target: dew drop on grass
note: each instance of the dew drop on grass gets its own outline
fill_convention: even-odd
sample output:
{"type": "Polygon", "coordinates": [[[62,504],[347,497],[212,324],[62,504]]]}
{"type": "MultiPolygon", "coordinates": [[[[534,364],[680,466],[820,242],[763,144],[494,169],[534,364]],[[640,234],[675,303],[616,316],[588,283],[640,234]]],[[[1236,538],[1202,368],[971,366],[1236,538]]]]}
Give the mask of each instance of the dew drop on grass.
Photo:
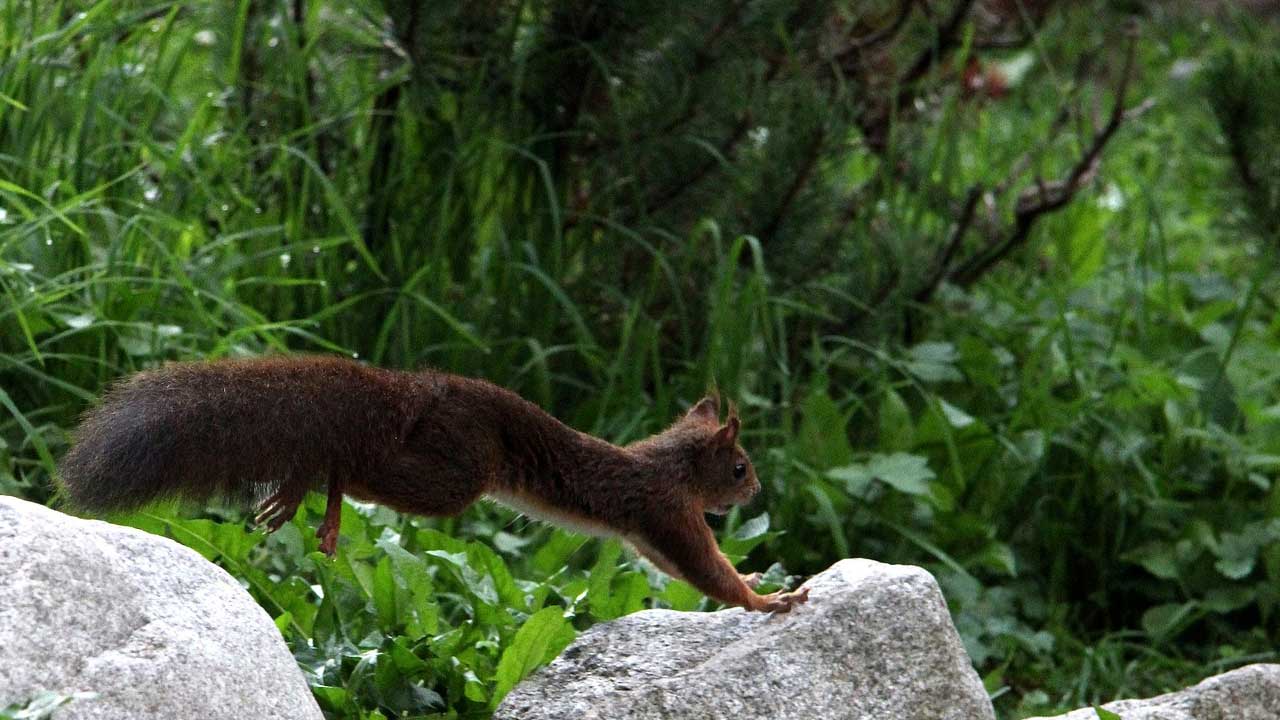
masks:
{"type": "Polygon", "coordinates": [[[150,187],[145,190],[143,195],[145,200],[149,202],[154,202],[159,196],[159,192],[158,188],[154,187],[150,187]]]}
{"type": "Polygon", "coordinates": [[[313,254],[317,254],[320,253],[321,249],[319,245],[313,245],[312,250],[313,254]]]}
{"type": "Polygon", "coordinates": [[[53,244],[53,239],[51,238],[47,238],[45,242],[46,246],[52,246],[53,244]]]}
{"type": "Polygon", "coordinates": [[[214,31],[209,29],[198,31],[193,37],[193,39],[197,45],[208,47],[214,45],[216,41],[216,35],[214,31]]]}
{"type": "Polygon", "coordinates": [[[350,356],[354,359],[358,359],[359,357],[359,353],[357,352],[353,352],[350,356]]]}
{"type": "Polygon", "coordinates": [[[221,212],[225,212],[229,211],[229,205],[225,203],[221,205],[221,212]]]}
{"type": "Polygon", "coordinates": [[[278,46],[279,42],[279,37],[273,37],[269,39],[268,44],[269,47],[274,48],[278,46]]]}
{"type": "Polygon", "coordinates": [[[259,214],[259,215],[263,213],[263,209],[260,207],[255,207],[254,212],[255,214],[259,214]]]}
{"type": "Polygon", "coordinates": [[[6,225],[9,221],[7,209],[0,208],[0,223],[5,223],[6,225]]]}
{"type": "Polygon", "coordinates": [[[291,261],[291,255],[288,253],[281,253],[279,256],[279,260],[282,267],[286,267],[287,268],[291,261]]]}

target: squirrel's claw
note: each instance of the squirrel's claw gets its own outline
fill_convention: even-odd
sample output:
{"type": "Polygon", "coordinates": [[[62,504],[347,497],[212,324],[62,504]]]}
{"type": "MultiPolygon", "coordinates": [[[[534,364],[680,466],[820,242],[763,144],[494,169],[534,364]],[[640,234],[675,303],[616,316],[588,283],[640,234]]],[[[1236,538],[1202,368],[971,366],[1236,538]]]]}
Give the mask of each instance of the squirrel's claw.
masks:
{"type": "Polygon", "coordinates": [[[763,576],[760,572],[753,572],[749,574],[740,576],[742,580],[749,588],[754,589],[761,583],[763,576]]]}
{"type": "Polygon", "coordinates": [[[296,498],[282,490],[267,498],[259,507],[259,511],[254,519],[254,526],[265,526],[270,534],[275,532],[295,515],[299,502],[296,498]]]}
{"type": "Polygon", "coordinates": [[[328,556],[332,557],[335,553],[339,535],[339,528],[335,525],[331,525],[327,520],[322,522],[317,531],[316,535],[320,540],[319,549],[328,556]]]}
{"type": "Polygon", "coordinates": [[[784,592],[780,591],[764,596],[764,602],[760,610],[767,612],[785,613],[790,612],[793,606],[808,602],[809,588],[802,588],[796,591],[784,592]]]}

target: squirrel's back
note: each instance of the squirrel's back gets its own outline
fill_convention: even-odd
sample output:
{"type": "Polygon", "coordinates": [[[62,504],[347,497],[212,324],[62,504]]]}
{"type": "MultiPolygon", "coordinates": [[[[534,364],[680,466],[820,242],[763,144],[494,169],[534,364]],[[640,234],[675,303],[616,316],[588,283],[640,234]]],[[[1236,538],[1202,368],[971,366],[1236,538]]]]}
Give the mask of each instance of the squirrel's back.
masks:
{"type": "Polygon", "coordinates": [[[401,443],[432,394],[433,374],[387,371],[332,357],[273,358],[172,364],[133,375],[109,389],[101,405],[87,412],[60,467],[61,484],[68,499],[76,508],[97,512],[131,509],[163,497],[202,501],[217,496],[233,498],[262,497],[286,485],[321,487],[334,472],[344,477],[377,471],[401,443]]]}

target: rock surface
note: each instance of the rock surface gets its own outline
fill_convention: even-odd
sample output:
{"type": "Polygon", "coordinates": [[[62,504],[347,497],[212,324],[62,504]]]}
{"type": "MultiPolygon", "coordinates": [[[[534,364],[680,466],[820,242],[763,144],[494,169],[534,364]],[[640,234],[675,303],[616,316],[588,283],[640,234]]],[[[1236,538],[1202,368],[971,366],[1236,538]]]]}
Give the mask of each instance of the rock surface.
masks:
{"type": "Polygon", "coordinates": [[[78,519],[13,497],[0,497],[0,692],[0,708],[12,703],[26,703],[44,690],[69,695],[82,692],[97,693],[65,704],[52,716],[57,720],[183,718],[321,718],[320,710],[272,620],[231,576],[193,551],[167,539],[102,522],[78,519]]]}
{"type": "Polygon", "coordinates": [[[805,583],[811,590],[809,603],[785,615],[768,616],[735,609],[712,613],[686,613],[663,610],[644,611],[588,629],[558,659],[517,686],[498,708],[495,720],[684,718],[702,720],[760,718],[940,720],[990,720],[995,717],[990,701],[961,644],[934,578],[921,568],[845,559],[805,583]]]}
{"type": "MultiPolygon", "coordinates": [[[[1121,716],[1122,720],[1277,720],[1280,716],[1280,664],[1257,664],[1244,667],[1207,679],[1196,685],[1179,691],[1147,699],[1118,701],[1105,704],[1103,708],[1121,716]]],[[[1097,720],[1098,714],[1091,708],[1085,708],[1051,718],[1031,718],[1027,720],[1097,720]]]]}

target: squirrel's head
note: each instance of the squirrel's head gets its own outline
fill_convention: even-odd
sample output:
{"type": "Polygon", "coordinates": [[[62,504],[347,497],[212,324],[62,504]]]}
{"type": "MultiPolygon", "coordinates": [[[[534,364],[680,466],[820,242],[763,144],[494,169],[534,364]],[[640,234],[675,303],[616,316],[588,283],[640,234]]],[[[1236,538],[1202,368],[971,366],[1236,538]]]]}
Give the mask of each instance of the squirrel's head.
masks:
{"type": "Polygon", "coordinates": [[[638,444],[638,448],[652,456],[661,456],[664,466],[680,468],[685,485],[707,513],[725,514],[734,506],[748,503],[761,488],[749,457],[737,442],[741,424],[735,407],[730,402],[728,416],[724,423],[720,423],[720,403],[716,396],[707,396],[697,403],[682,417],[666,431],[638,444]]]}

